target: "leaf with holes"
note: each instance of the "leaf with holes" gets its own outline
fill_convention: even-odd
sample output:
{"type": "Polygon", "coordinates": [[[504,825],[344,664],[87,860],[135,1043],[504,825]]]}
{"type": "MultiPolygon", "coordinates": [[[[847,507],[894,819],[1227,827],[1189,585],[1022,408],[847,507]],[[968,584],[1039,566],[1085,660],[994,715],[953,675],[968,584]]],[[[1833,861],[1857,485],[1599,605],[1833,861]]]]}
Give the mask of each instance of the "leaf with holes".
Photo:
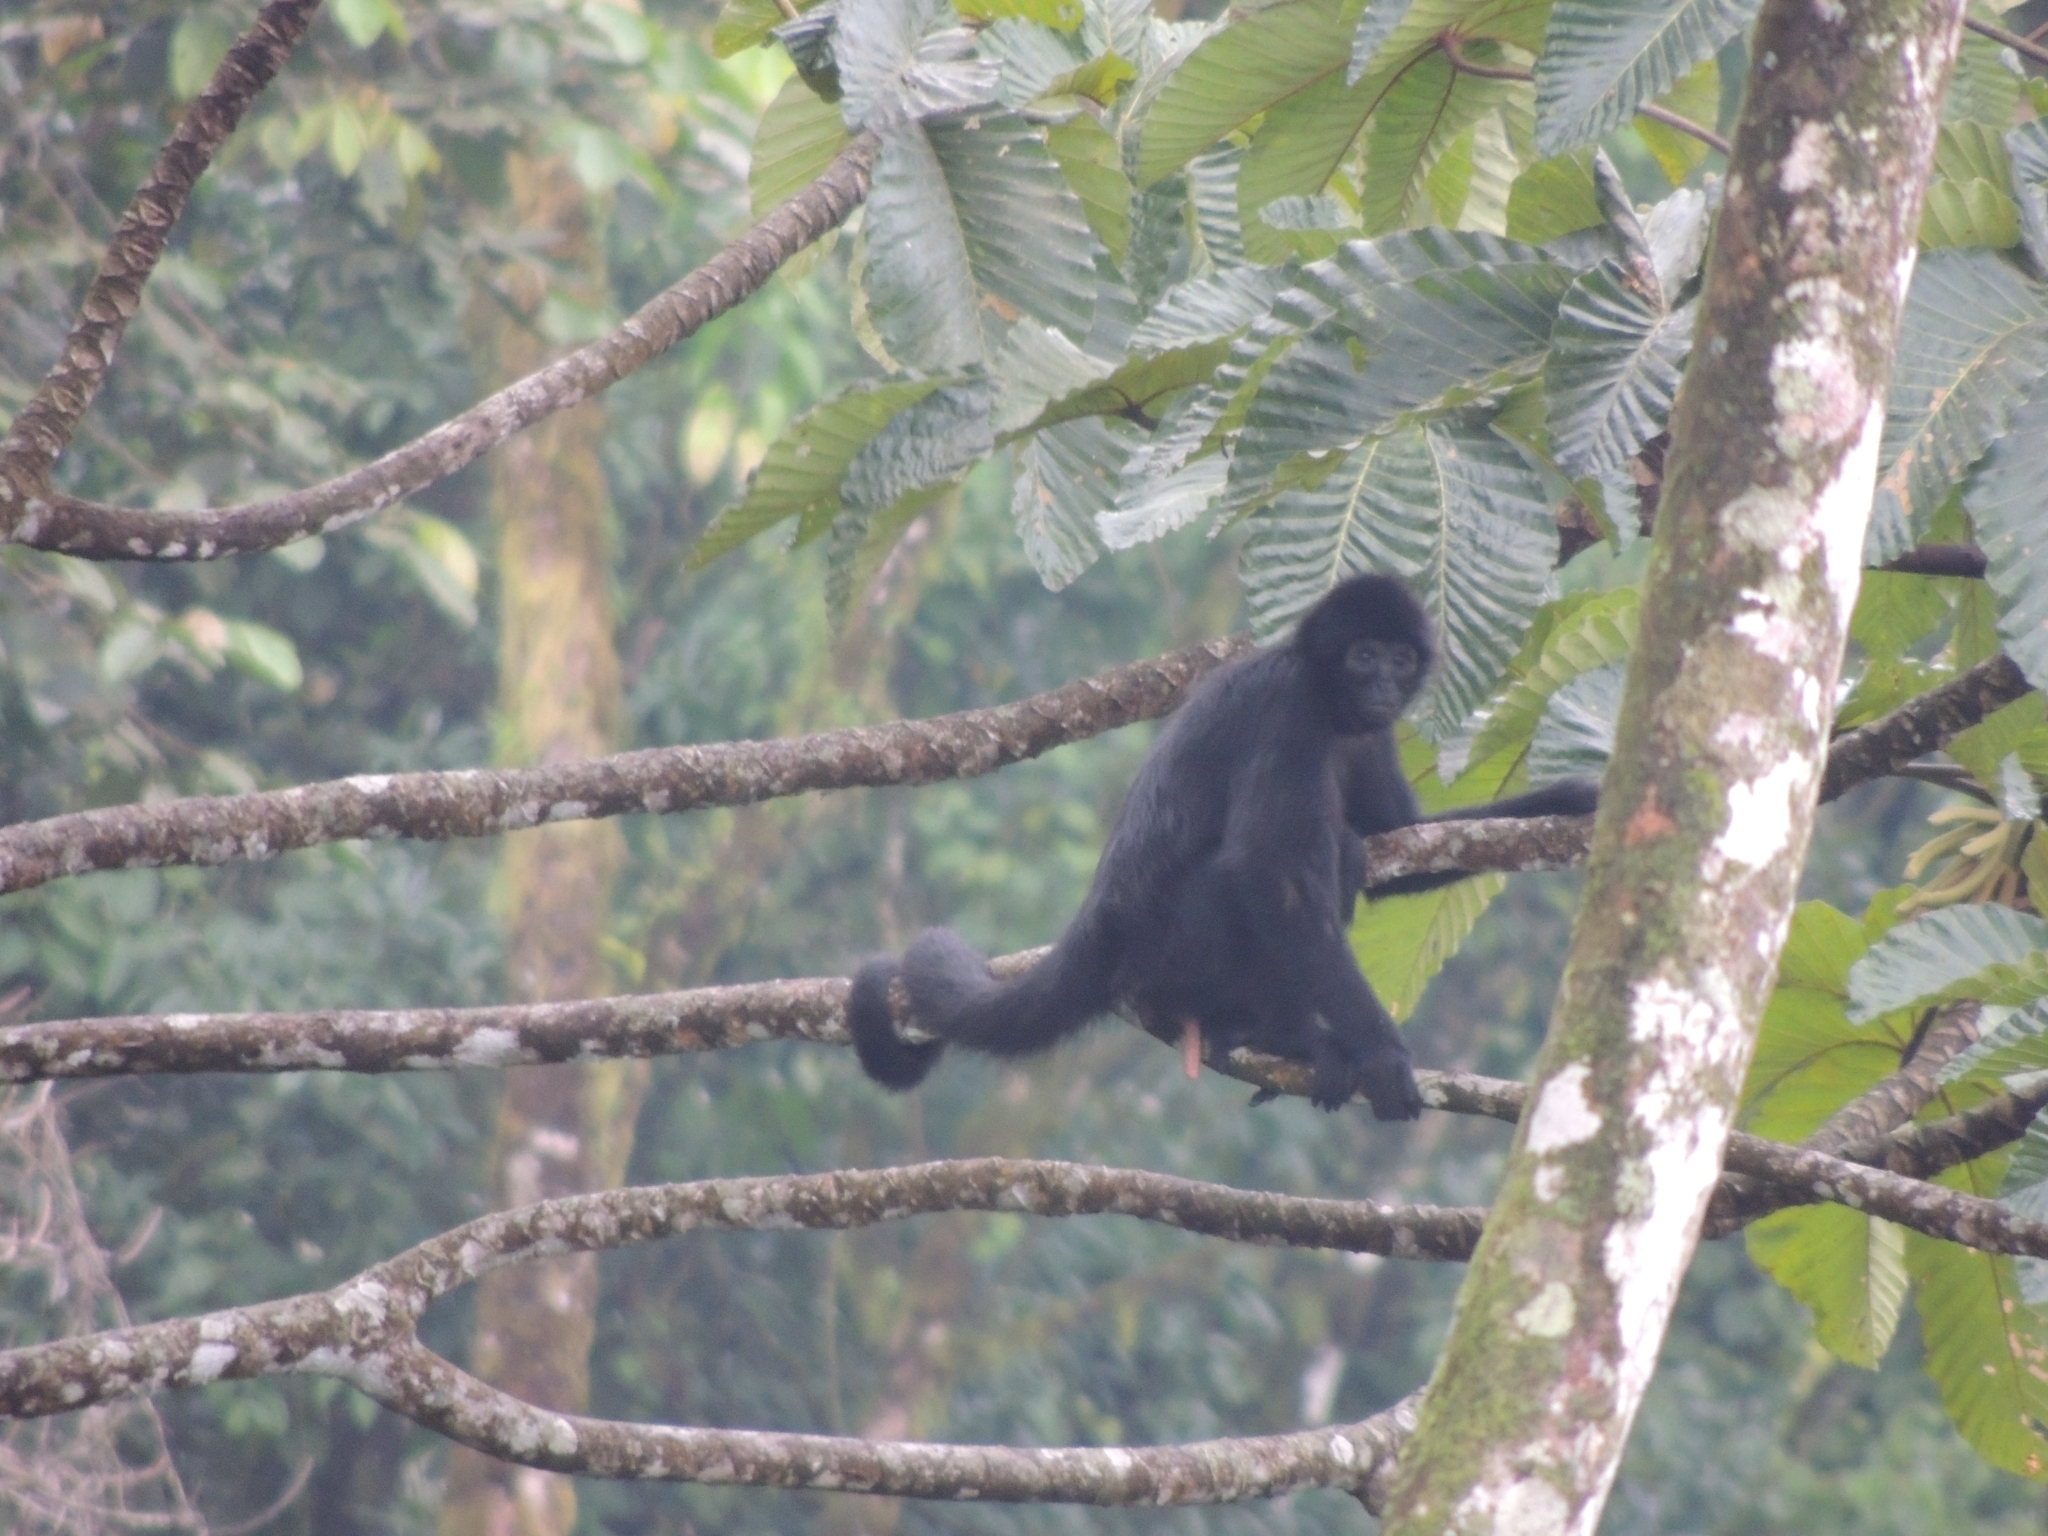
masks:
{"type": "MultiPolygon", "coordinates": [[[[1916,1287],[1923,1342],[1923,1367],[1937,1385],[1945,1411],[1964,1439],[1986,1460],[2010,1472],[2040,1480],[2048,1473],[2048,1443],[2040,1429],[2048,1420],[2048,1383],[2039,1363],[2048,1356],[2048,1320],[2023,1303],[2010,1258],[1980,1253],[1917,1233],[1907,1233],[1907,1267],[1916,1287]]],[[[1953,1174],[1939,1182],[1957,1183],[1953,1174]]]]}

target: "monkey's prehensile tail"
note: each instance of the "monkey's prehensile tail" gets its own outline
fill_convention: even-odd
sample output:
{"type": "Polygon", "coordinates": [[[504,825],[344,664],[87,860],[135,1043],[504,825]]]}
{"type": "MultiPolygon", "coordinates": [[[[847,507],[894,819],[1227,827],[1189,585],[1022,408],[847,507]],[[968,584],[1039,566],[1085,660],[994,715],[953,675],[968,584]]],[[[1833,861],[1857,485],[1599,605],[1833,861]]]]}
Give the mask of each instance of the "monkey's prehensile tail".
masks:
{"type": "Polygon", "coordinates": [[[885,957],[868,962],[854,976],[847,1004],[847,1022],[862,1067],[873,1080],[896,1091],[914,1087],[926,1077],[948,1044],[956,1044],[1003,1057],[1041,1052],[1113,1008],[1111,949],[1077,921],[1043,960],[1019,976],[997,981],[982,955],[950,929],[928,929],[919,934],[898,963],[885,957]],[[890,984],[900,972],[914,1020],[936,1038],[920,1044],[904,1040],[894,1028],[889,1002],[890,984]]]}

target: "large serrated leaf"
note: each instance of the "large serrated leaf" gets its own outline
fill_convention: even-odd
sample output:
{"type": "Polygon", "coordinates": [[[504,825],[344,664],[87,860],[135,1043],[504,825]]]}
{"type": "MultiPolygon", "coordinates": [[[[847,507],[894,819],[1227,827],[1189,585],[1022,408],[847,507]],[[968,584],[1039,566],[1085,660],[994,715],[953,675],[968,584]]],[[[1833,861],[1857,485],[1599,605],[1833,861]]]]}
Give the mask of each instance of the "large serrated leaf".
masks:
{"type": "Polygon", "coordinates": [[[1440,632],[1442,658],[1421,705],[1420,728],[1438,740],[1456,730],[1490,691],[1516,650],[1542,598],[1545,576],[1555,552],[1555,526],[1540,484],[1511,446],[1489,432],[1440,423],[1396,432],[1362,445],[1315,487],[1287,492],[1254,521],[1240,564],[1255,634],[1279,631],[1339,580],[1360,569],[1403,575],[1420,594],[1440,632]]]}
{"type": "Polygon", "coordinates": [[[1895,1009],[1972,998],[2011,1006],[2048,996],[2048,921],[1998,904],[1953,906],[1932,911],[1885,934],[1850,971],[1851,1019],[1860,1023],[1895,1009]]]}
{"type": "Polygon", "coordinates": [[[1630,265],[1610,259],[1577,278],[1561,300],[1543,373],[1552,447],[1559,462],[1574,478],[1605,474],[1625,464],[1645,443],[1665,429],[1692,337],[1694,306],[1668,311],[1660,290],[1646,290],[1630,265]]]}
{"type": "Polygon", "coordinates": [[[977,289],[966,243],[940,161],[925,130],[909,124],[883,133],[864,216],[867,259],[863,277],[868,319],[896,362],[927,372],[959,371],[984,360],[984,341],[979,322],[977,289]]]}
{"type": "Polygon", "coordinates": [[[925,398],[947,381],[934,379],[857,386],[805,413],[770,448],[751,478],[743,500],[723,510],[706,529],[688,556],[690,568],[700,568],[761,532],[794,517],[811,538],[828,529],[840,506],[840,484],[847,468],[863,447],[899,412],[925,398]]]}
{"type": "Polygon", "coordinates": [[[1334,71],[1277,105],[1265,116],[1245,154],[1239,180],[1239,210],[1245,233],[1247,259],[1259,262],[1283,260],[1292,247],[1274,226],[1263,224],[1257,214],[1278,199],[1319,193],[1349,153],[1367,119],[1372,103],[1349,89],[1334,71]]]}
{"type": "Polygon", "coordinates": [[[1268,312],[1288,279],[1284,269],[1245,266],[1227,269],[1182,283],[1165,293],[1130,338],[1133,351],[1152,352],[1228,338],[1268,312]]]}
{"type": "Polygon", "coordinates": [[[1364,173],[1360,188],[1360,220],[1367,236],[1376,236],[1423,220],[1431,213],[1425,179],[1456,138],[1517,93],[1526,95],[1530,87],[1522,83],[1488,79],[1455,69],[1441,52],[1430,52],[1390,83],[1376,107],[1368,135],[1364,173]]]}
{"type": "Polygon", "coordinates": [[[1840,1205],[1823,1204],[1775,1212],[1752,1224],[1744,1233],[1749,1257],[1813,1314],[1815,1338],[1840,1360],[1867,1369],[1876,1369],[1894,1337],[1908,1287],[1904,1228],[1840,1205]]]}
{"type": "Polygon", "coordinates": [[[2038,688],[2048,677],[2048,526],[2043,517],[2044,497],[2048,497],[2048,377],[2033,384],[2034,397],[2014,410],[2008,433],[1993,444],[1986,461],[1965,491],[1964,504],[1988,561],[1987,580],[1998,600],[1998,630],[2007,653],[2038,688]]]}
{"type": "Polygon", "coordinates": [[[886,509],[910,492],[954,480],[995,448],[990,412],[998,388],[991,380],[977,379],[937,390],[898,413],[850,460],[840,486],[840,498],[845,507],[872,514],[886,509]]]}
{"type": "Polygon", "coordinates": [[[1347,449],[1411,413],[1445,409],[1532,371],[1544,358],[1556,305],[1572,278],[1568,269],[1544,259],[1514,260],[1511,253],[1537,254],[1479,234],[1426,229],[1353,244],[1304,273],[1304,292],[1341,311],[1274,362],[1251,401],[1233,460],[1225,509],[1241,513],[1283,488],[1274,478],[1292,459],[1347,449]],[[1362,344],[1367,356],[1360,367],[1352,344],[1362,344]]]}
{"type": "Polygon", "coordinates": [[[2002,129],[2014,121],[2022,89],[2021,76],[2005,63],[2005,49],[1995,41],[1966,30],[1960,41],[1956,63],[1941,107],[1944,124],[1972,123],[2002,129]]]}
{"type": "Polygon", "coordinates": [[[993,103],[999,75],[995,64],[973,57],[974,34],[956,24],[955,12],[940,0],[838,0],[838,23],[832,45],[843,95],[842,107],[849,127],[887,129],[945,114],[969,111],[993,103]]]}
{"type": "Polygon", "coordinates": [[[1362,902],[1350,932],[1350,945],[1375,993],[1397,1021],[1409,1018],[1432,980],[1468,936],[1490,904],[1506,886],[1505,876],[1494,874],[1465,880],[1428,892],[1362,902]]]}
{"type": "Polygon", "coordinates": [[[763,114],[755,136],[749,174],[750,204],[757,220],[817,179],[847,142],[848,136],[838,107],[821,99],[795,74],[788,79],[763,114]]]}
{"type": "MultiPolygon", "coordinates": [[[[772,31],[788,19],[775,0],[723,0],[713,27],[710,43],[713,56],[722,59],[731,57],[747,48],[765,42],[772,31]]],[[[810,0],[810,4],[796,6],[799,13],[813,7],[820,0],[810,0]]]]}
{"type": "Polygon", "coordinates": [[[2019,210],[2021,239],[2035,271],[2048,270],[2048,119],[2038,118],[2007,133],[2003,141],[2010,165],[2012,191],[2019,210]]]}
{"type": "Polygon", "coordinates": [[[1611,756],[1624,687],[1626,663],[1616,662],[1572,678],[1551,697],[1531,741],[1527,761],[1528,778],[1538,784],[1575,776],[1600,776],[1611,756]]]}
{"type": "Polygon", "coordinates": [[[1171,75],[1152,102],[1144,120],[1137,170],[1138,184],[1146,187],[1181,167],[1246,122],[1327,77],[1341,73],[1349,54],[1349,40],[1341,21],[1349,0],[1292,0],[1249,16],[1203,42],[1171,75]]]}
{"type": "Polygon", "coordinates": [[[1907,1267],[1916,1285],[1924,1350],[1923,1367],[1938,1387],[1944,1408],[1964,1439],[1985,1459],[2010,1472],[2040,1480],[2048,1473],[2048,1443],[2040,1429],[2048,1420],[2048,1383],[2039,1363],[2048,1356],[2048,1329],[2039,1313],[2023,1304],[2011,1261],[2003,1256],[1983,1254],[1916,1233],[1907,1234],[1907,1267]]]}
{"type": "Polygon", "coordinates": [[[1980,250],[1929,251],[1919,261],[1901,324],[1882,447],[1882,462],[1865,562],[1882,565],[1910,546],[1957,481],[2007,429],[2010,414],[2026,388],[2048,371],[2048,295],[1991,252],[1980,250]]]}
{"type": "Polygon", "coordinates": [[[1229,352],[1229,341],[1219,340],[1205,345],[1175,349],[1132,361],[1105,378],[1048,405],[1032,426],[1042,428],[1087,416],[1154,415],[1163,401],[1187,389],[1208,382],[1229,352]]]}
{"type": "Polygon", "coordinates": [[[1525,752],[1552,696],[1574,678],[1627,658],[1635,644],[1639,605],[1636,588],[1618,588],[1587,601],[1545,635],[1537,655],[1496,704],[1471,746],[1470,761],[1479,764],[1510,751],[1525,752]]]}
{"type": "MultiPolygon", "coordinates": [[[[1068,185],[1038,130],[1015,114],[988,114],[929,126],[930,139],[949,188],[962,239],[978,288],[1078,340],[1086,338],[1094,312],[1097,285],[1093,236],[1079,198],[1068,185]]],[[[870,240],[879,239],[870,224],[870,240]]]]}
{"type": "Polygon", "coordinates": [[[1103,552],[1095,527],[1096,516],[1111,504],[1133,433],[1126,424],[1092,417],[1060,424],[1034,436],[1019,449],[1011,510],[1027,557],[1048,589],[1059,590],[1081,575],[1103,552]]]}
{"type": "MultiPolygon", "coordinates": [[[[1198,259],[1214,269],[1241,266],[1247,261],[1237,188],[1243,157],[1243,148],[1229,144],[1195,157],[1185,171],[1188,205],[1191,212],[1198,259]]],[[[1193,270],[1203,270],[1198,262],[1193,270]]]]}
{"type": "Polygon", "coordinates": [[[2005,193],[2003,186],[1979,177],[1961,181],[1942,179],[1931,182],[1925,196],[1919,239],[1924,248],[1965,247],[2008,249],[2019,243],[2018,205],[2005,193]]]}
{"type": "Polygon", "coordinates": [[[1082,111],[1064,123],[1054,125],[1047,130],[1047,145],[1080,201],[1087,221],[1113,260],[1121,264],[1130,246],[1132,187],[1122,168],[1121,149],[1114,137],[1092,116],[1082,111]]]}
{"type": "Polygon", "coordinates": [[[1657,100],[1746,26],[1758,9],[1757,0],[1662,0],[1646,5],[1640,0],[1559,0],[1552,10],[1544,49],[1535,66],[1538,153],[1548,158],[1597,141],[1628,121],[1640,105],[1657,100]]]}

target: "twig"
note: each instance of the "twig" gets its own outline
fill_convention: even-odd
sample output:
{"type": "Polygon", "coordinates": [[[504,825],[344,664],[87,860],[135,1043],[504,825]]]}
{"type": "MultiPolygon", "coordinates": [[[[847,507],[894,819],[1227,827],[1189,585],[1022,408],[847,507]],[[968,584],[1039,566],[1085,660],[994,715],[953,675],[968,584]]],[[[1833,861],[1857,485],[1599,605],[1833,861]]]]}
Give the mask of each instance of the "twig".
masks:
{"type": "Polygon", "coordinates": [[[2039,64],[2048,65],[2048,47],[2035,40],[2040,34],[2022,36],[1988,22],[1966,15],[1963,22],[1964,27],[2000,44],[2039,64]]]}
{"type": "MultiPolygon", "coordinates": [[[[1520,82],[1533,81],[1533,71],[1519,66],[1482,64],[1472,60],[1462,50],[1463,39],[1452,29],[1447,29],[1437,35],[1436,44],[1456,72],[1479,78],[1520,82]]],[[[1686,134],[1726,157],[1732,147],[1727,140],[1712,130],[1660,105],[1644,102],[1634,109],[1637,114],[1686,134]]]]}

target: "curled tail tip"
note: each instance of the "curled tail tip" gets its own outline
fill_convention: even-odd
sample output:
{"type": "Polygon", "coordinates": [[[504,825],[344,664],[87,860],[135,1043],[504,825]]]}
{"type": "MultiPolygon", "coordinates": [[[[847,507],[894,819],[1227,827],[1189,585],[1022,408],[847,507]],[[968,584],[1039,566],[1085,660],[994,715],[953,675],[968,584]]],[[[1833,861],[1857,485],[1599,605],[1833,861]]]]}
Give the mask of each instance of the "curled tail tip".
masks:
{"type": "Polygon", "coordinates": [[[942,1041],[915,1043],[904,1040],[895,1027],[890,1002],[890,988],[898,973],[897,963],[890,957],[878,957],[861,966],[853,978],[846,1005],[846,1021],[860,1064],[867,1075],[881,1086],[901,1092],[921,1084],[945,1048],[942,1041]]]}

